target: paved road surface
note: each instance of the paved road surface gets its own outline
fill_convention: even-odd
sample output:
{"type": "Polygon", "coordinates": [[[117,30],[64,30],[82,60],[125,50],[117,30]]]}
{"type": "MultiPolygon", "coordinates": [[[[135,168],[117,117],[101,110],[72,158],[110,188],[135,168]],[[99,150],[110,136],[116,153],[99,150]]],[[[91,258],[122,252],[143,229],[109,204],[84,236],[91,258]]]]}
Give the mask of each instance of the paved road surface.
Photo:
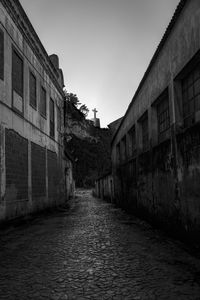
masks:
{"type": "Polygon", "coordinates": [[[71,209],[58,211],[53,214],[38,217],[29,223],[15,228],[9,228],[0,232],[0,299],[7,300],[26,300],[33,299],[37,300],[48,299],[52,300],[89,299],[129,299],[134,300],[173,299],[177,300],[182,299],[188,300],[200,299],[200,261],[186,252],[180,243],[166,238],[146,224],[133,217],[128,216],[123,212],[110,204],[93,198],[88,191],[79,191],[71,209]]]}

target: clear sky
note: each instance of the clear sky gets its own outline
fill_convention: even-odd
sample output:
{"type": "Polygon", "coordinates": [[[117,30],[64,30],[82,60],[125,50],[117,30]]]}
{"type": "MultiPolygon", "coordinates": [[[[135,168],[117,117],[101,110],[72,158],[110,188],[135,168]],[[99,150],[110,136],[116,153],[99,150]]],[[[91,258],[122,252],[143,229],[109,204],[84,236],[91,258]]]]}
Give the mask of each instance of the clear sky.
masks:
{"type": "Polygon", "coordinates": [[[20,1],[49,55],[55,53],[59,56],[60,62],[60,66],[63,70],[66,88],[68,92],[76,93],[81,103],[86,104],[90,110],[89,117],[93,116],[92,109],[97,108],[102,127],[106,127],[109,123],[122,116],[123,116],[164,33],[167,26],[171,19],[179,0],[20,0],[20,1]]]}

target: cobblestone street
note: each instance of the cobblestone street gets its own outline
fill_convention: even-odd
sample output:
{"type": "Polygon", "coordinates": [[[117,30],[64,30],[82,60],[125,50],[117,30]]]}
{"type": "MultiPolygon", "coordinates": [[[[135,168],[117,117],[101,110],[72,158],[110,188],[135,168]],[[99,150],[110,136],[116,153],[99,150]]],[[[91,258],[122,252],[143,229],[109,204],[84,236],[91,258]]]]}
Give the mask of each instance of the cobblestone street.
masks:
{"type": "Polygon", "coordinates": [[[40,215],[26,224],[1,230],[0,235],[0,299],[7,300],[50,299],[54,300],[81,299],[138,299],[200,299],[200,261],[185,251],[181,243],[168,239],[143,222],[126,214],[112,205],[92,197],[89,191],[79,191],[76,198],[72,201],[70,209],[61,209],[52,214],[40,215]]]}

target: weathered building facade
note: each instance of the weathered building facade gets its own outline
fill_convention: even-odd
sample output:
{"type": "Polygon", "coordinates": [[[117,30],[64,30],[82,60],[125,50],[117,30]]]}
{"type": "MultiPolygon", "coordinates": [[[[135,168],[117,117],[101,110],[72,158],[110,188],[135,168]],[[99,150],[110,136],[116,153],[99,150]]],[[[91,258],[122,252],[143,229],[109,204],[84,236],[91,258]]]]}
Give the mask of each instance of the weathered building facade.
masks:
{"type": "Polygon", "coordinates": [[[178,226],[184,231],[192,233],[200,232],[200,97],[200,0],[181,0],[175,13],[158,47],[140,84],[112,141],[112,165],[113,169],[115,201],[120,205],[129,208],[143,216],[149,217],[171,227],[178,226]]]}
{"type": "Polygon", "coordinates": [[[114,202],[114,190],[113,181],[113,177],[111,173],[108,173],[103,176],[99,177],[95,182],[95,184],[94,195],[99,198],[108,200],[110,202],[114,202]]]}
{"type": "Polygon", "coordinates": [[[49,57],[32,26],[19,1],[1,0],[0,5],[0,221],[23,215],[55,205],[62,203],[70,195],[73,181],[71,171],[72,167],[70,158],[63,154],[63,106],[64,100],[62,71],[59,67],[58,57],[54,55],[49,57]]]}

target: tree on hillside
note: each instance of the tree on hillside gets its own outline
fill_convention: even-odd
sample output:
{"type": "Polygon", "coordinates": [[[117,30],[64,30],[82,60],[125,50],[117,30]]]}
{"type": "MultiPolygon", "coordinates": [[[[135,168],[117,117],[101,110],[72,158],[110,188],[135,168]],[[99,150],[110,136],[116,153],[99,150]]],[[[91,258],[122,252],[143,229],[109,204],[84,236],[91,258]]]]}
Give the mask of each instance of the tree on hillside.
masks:
{"type": "Polygon", "coordinates": [[[88,107],[84,104],[80,106],[79,109],[84,115],[85,117],[86,118],[89,112],[89,111],[88,107]]]}
{"type": "Polygon", "coordinates": [[[68,93],[65,89],[64,91],[66,98],[66,100],[71,104],[72,104],[83,114],[84,118],[86,118],[89,112],[89,111],[88,107],[84,104],[80,103],[80,102],[76,94],[70,93],[68,93]],[[80,106],[79,108],[77,107],[80,106]]]}
{"type": "Polygon", "coordinates": [[[68,101],[77,107],[79,106],[77,105],[81,105],[81,104],[76,94],[70,93],[69,94],[66,90],[64,91],[66,98],[67,102],[68,101]]]}

